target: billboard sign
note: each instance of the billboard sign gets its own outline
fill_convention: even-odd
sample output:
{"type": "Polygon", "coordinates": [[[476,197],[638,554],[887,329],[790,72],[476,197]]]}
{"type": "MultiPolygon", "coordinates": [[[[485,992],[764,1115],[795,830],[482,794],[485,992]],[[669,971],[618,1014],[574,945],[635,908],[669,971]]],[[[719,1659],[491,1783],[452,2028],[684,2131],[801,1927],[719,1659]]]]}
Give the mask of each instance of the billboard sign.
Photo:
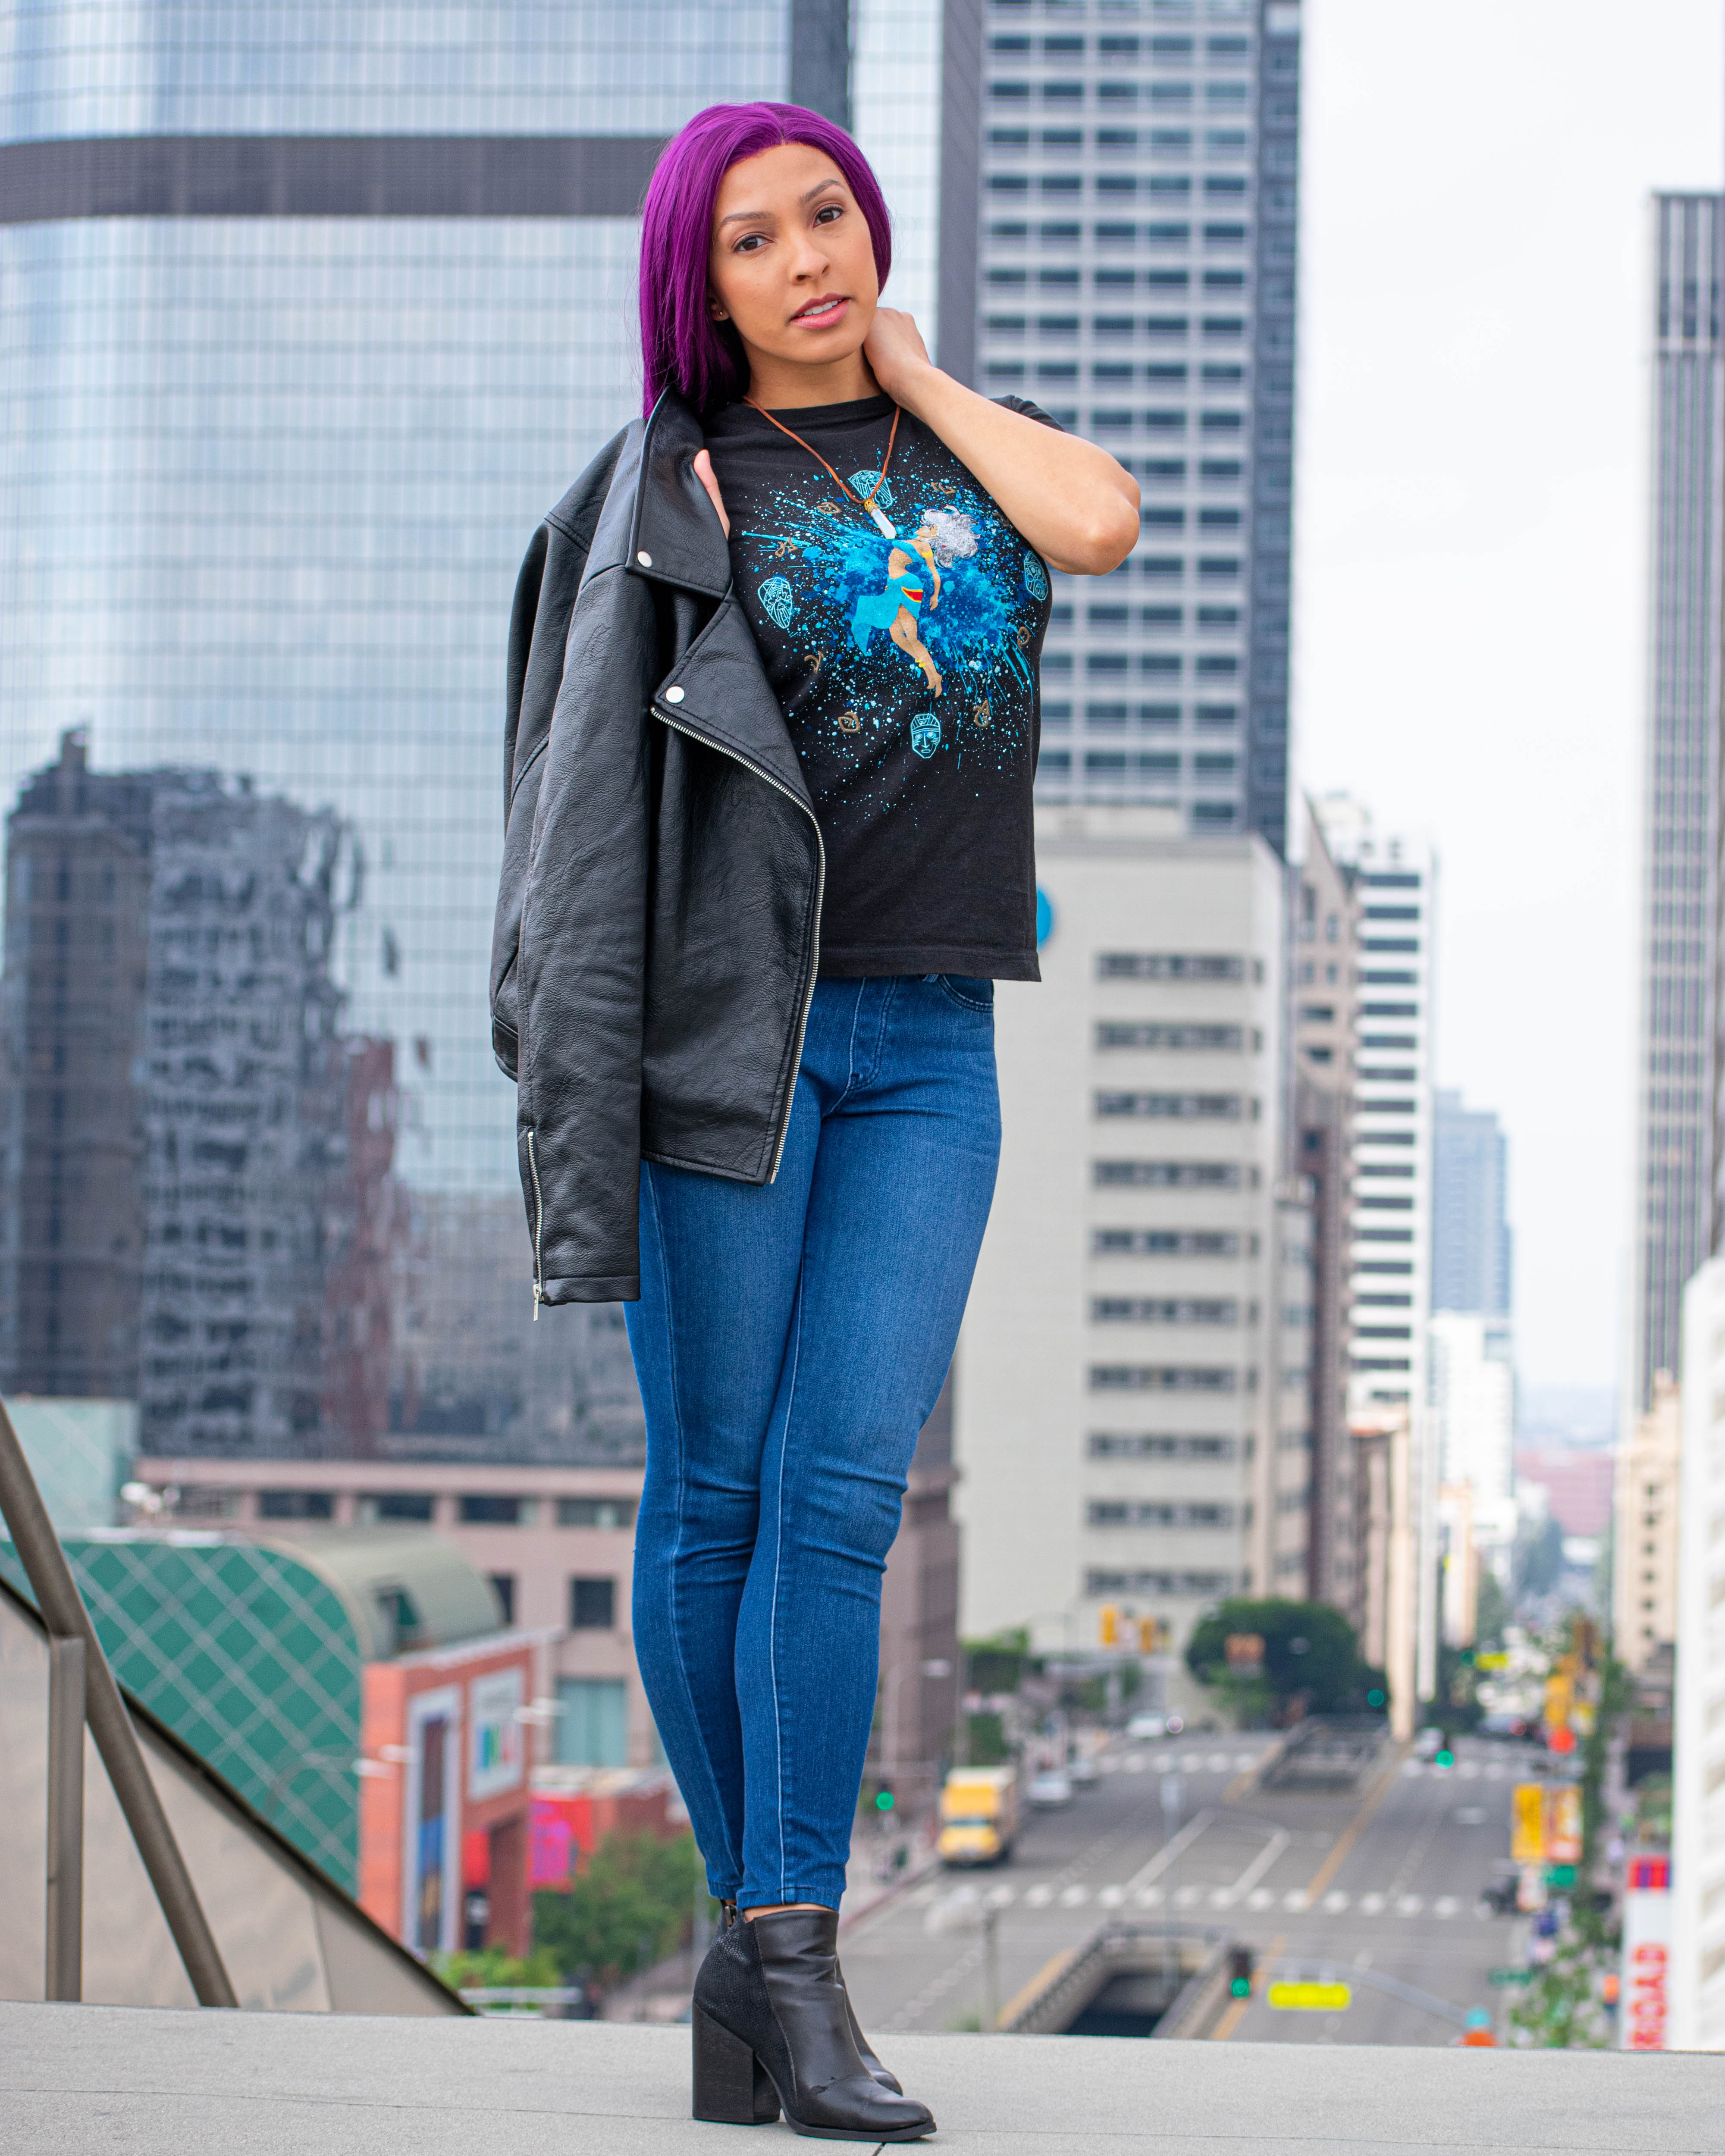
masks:
{"type": "Polygon", "coordinates": [[[1620,2047],[1640,2051],[1662,2051],[1667,2047],[1671,1921],[1671,1859],[1663,1852],[1631,1854],[1627,1861],[1623,1905],[1620,2047]]]}
{"type": "Polygon", "coordinates": [[[469,1688],[468,1743],[469,1756],[468,1799],[475,1804],[520,1787],[524,1776],[524,1724],[518,1717],[526,1700],[524,1671],[518,1666],[495,1671],[473,1680],[469,1688]]]}

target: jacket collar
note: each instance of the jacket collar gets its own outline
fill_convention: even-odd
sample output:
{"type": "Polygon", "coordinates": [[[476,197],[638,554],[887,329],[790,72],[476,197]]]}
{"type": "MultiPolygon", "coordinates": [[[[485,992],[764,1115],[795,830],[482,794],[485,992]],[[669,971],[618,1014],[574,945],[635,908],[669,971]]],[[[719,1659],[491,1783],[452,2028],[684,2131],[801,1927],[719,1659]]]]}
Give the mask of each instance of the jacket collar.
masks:
{"type": "Polygon", "coordinates": [[[694,457],[706,444],[699,417],[680,394],[666,389],[644,422],[626,567],[634,572],[718,599],[731,588],[732,574],[728,546],[706,490],[692,470],[694,457]]]}

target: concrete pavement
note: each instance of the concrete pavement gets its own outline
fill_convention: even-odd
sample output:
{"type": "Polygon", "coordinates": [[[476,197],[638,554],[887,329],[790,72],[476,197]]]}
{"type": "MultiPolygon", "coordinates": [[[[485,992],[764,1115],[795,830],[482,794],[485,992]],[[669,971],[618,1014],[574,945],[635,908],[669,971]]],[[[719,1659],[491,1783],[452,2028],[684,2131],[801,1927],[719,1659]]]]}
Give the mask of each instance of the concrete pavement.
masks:
{"type": "MultiPolygon", "coordinates": [[[[696,2125],[687,2118],[688,2030],[609,2024],[369,2019],[7,2004],[0,2006],[0,2140],[10,2156],[462,2156],[501,2146],[515,2156],[658,2156],[791,2147],[788,2131],[696,2125]]],[[[973,2156],[1216,2156],[1219,2149],[1250,2156],[1451,2156],[1482,2149],[1594,2156],[1725,2155],[1718,2061],[1704,2056],[1321,2048],[1055,2038],[901,2036],[890,2046],[890,2061],[941,2122],[931,2148],[973,2156]]]]}

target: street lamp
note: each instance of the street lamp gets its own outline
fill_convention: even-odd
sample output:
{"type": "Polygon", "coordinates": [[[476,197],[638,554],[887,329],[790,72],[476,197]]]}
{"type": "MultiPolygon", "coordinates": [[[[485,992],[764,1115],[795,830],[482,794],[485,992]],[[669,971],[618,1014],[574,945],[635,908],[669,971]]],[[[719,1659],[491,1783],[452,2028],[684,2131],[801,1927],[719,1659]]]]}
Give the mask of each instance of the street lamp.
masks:
{"type": "Polygon", "coordinates": [[[907,1673],[916,1670],[924,1680],[937,1681],[952,1676],[954,1665],[942,1658],[902,1661],[888,1671],[884,1685],[883,1712],[884,1757],[882,1763],[883,1772],[890,1777],[897,1770],[896,1743],[897,1730],[895,1711],[898,1685],[907,1673]]]}

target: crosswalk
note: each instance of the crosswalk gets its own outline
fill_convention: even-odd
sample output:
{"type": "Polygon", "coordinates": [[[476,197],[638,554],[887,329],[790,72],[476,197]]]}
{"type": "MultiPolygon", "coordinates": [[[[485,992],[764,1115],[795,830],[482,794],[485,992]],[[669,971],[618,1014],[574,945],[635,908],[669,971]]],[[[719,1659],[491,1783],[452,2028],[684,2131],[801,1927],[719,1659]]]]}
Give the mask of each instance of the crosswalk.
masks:
{"type": "Polygon", "coordinates": [[[1187,1773],[1240,1773],[1256,1765],[1262,1754],[1255,1752],[1224,1753],[1204,1751],[1158,1752],[1153,1753],[1136,1750],[1127,1753],[1103,1754],[1096,1762],[1101,1774],[1183,1771],[1187,1773]]]}
{"type": "Polygon", "coordinates": [[[1001,1910],[1020,1905],[1028,1909],[1097,1907],[1108,1910],[1127,1908],[1224,1911],[1238,1907],[1258,1914],[1276,1907],[1293,1915],[1317,1907],[1327,1915],[1420,1917],[1448,1921],[1470,1910],[1481,1917],[1489,1912],[1451,1894],[1429,1898],[1418,1894],[1369,1891],[1361,1893],[1331,1889],[1315,1904],[1303,1887],[1281,1892],[1261,1887],[1238,1896],[1230,1888],[1191,1882],[1172,1888],[1156,1883],[1133,1892],[1127,1884],[1116,1883],[1101,1887],[1043,1881],[1022,1889],[1002,1882],[985,1889],[924,1885],[908,1897],[911,1906],[927,1908],[957,1893],[985,1908],[1001,1910]]]}
{"type": "MultiPolygon", "coordinates": [[[[1153,1752],[1141,1749],[1102,1754],[1096,1762],[1101,1774],[1242,1773],[1257,1765],[1264,1755],[1260,1752],[1171,1751],[1159,1748],[1153,1752]]],[[[1500,1760],[1464,1759],[1451,1765],[1440,1765],[1433,1760],[1408,1759],[1400,1769],[1404,1777],[1469,1780],[1502,1781],[1512,1778],[1514,1769],[1500,1760]]]]}

